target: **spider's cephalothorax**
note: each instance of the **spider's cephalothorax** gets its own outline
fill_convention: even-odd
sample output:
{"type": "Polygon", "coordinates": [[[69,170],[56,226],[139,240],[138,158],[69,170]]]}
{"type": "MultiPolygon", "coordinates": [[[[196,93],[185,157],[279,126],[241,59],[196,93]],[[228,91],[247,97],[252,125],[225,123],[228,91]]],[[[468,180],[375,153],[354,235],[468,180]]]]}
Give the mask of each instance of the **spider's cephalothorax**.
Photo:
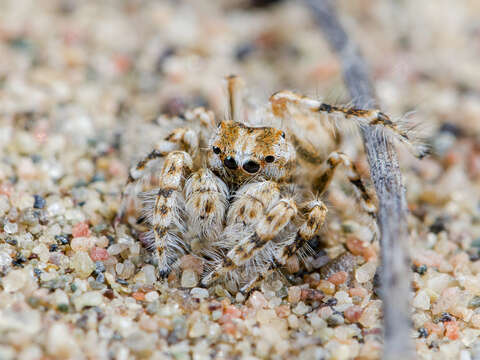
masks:
{"type": "Polygon", "coordinates": [[[341,121],[351,119],[363,126],[379,126],[410,145],[409,133],[378,110],[364,110],[332,106],[286,91],[272,95],[266,116],[282,120],[285,125],[283,129],[266,126],[247,126],[242,118],[241,103],[238,93],[240,78],[232,76],[228,78],[229,99],[231,119],[216,124],[212,112],[200,108],[187,112],[185,117],[192,126],[176,129],[131,170],[123,202],[117,220],[123,217],[129,195],[136,194],[144,179],[148,179],[157,164],[161,163],[156,187],[151,191],[141,193],[143,216],[150,230],[143,236],[157,263],[160,275],[166,275],[181,254],[188,251],[204,258],[207,264],[202,280],[204,286],[220,278],[232,278],[245,290],[250,289],[256,282],[278,266],[285,265],[288,259],[303,249],[322,227],[328,209],[320,199],[330,183],[338,165],[346,166],[348,179],[357,191],[361,203],[366,212],[373,216],[376,209],[354,165],[345,154],[338,152],[322,157],[317,149],[291,129],[295,127],[295,112],[302,112],[304,116],[314,122],[332,118],[341,121]],[[311,164],[315,170],[311,171],[307,181],[299,181],[299,165],[302,161],[311,164]]]}
{"type": "Polygon", "coordinates": [[[215,134],[210,141],[210,146],[207,157],[208,166],[215,174],[223,179],[230,187],[237,187],[253,178],[266,180],[283,181],[289,178],[296,164],[295,150],[293,146],[287,139],[284,131],[270,127],[250,127],[236,121],[223,121],[219,125],[215,134]]]}

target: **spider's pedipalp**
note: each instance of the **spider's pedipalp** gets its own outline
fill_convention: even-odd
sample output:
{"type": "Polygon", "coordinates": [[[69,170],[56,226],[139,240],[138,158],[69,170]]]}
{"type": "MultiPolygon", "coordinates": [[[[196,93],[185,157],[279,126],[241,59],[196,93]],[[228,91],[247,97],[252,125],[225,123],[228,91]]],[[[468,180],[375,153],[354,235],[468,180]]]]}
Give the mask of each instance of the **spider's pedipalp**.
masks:
{"type": "MultiPolygon", "coordinates": [[[[202,281],[203,285],[207,285],[230,272],[234,272],[243,265],[253,265],[257,270],[252,273],[265,272],[273,260],[278,249],[271,241],[279,235],[297,214],[297,207],[295,203],[292,199],[281,199],[260,217],[258,222],[253,227],[254,231],[252,233],[230,249],[224,257],[202,281]]],[[[280,241],[279,248],[286,245],[280,241]]]]}
{"type": "Polygon", "coordinates": [[[261,182],[256,182],[244,185],[235,193],[235,200],[230,207],[227,216],[227,224],[230,225],[237,223],[241,223],[245,225],[251,225],[256,223],[266,210],[268,204],[275,203],[280,199],[280,190],[278,184],[273,181],[263,181],[261,182]]]}
{"type": "Polygon", "coordinates": [[[305,214],[305,219],[301,225],[297,233],[297,238],[295,242],[284,247],[278,257],[278,262],[283,265],[284,265],[289,257],[295,255],[297,251],[307,244],[315,235],[317,235],[325,221],[328,209],[322,201],[314,199],[310,201],[302,207],[305,214]]]}
{"type": "Polygon", "coordinates": [[[322,166],[319,173],[313,181],[312,187],[320,196],[325,192],[332,180],[336,169],[338,165],[343,164],[347,169],[347,178],[352,183],[359,193],[362,201],[362,205],[365,211],[372,216],[375,216],[376,211],[376,207],[361,178],[356,167],[346,154],[339,152],[332,152],[322,166]]]}
{"type": "Polygon", "coordinates": [[[327,208],[324,203],[320,200],[315,199],[308,202],[302,206],[305,219],[298,230],[294,242],[286,243],[277,250],[273,257],[269,262],[269,267],[262,272],[258,272],[250,279],[248,283],[241,287],[240,291],[247,294],[257,283],[266,278],[278,267],[286,265],[288,259],[292,256],[299,255],[298,251],[302,250],[303,247],[306,246],[307,242],[317,235],[325,220],[327,212],[327,208]]]}
{"type": "MultiPolygon", "coordinates": [[[[266,213],[268,205],[277,203],[280,198],[280,190],[278,184],[273,181],[261,181],[259,182],[254,182],[243,185],[234,195],[233,201],[228,210],[226,221],[227,225],[218,239],[212,245],[217,249],[221,250],[223,254],[214,261],[202,282],[205,285],[210,283],[222,276],[226,275],[229,271],[234,269],[238,266],[225,254],[237,245],[245,243],[251,238],[255,236],[255,226],[266,213]]],[[[235,279],[235,272],[230,275],[235,279]]],[[[256,267],[257,272],[262,270],[258,267],[256,267]]]]}
{"type": "Polygon", "coordinates": [[[187,179],[185,186],[185,209],[189,219],[189,231],[193,233],[198,234],[203,238],[209,238],[210,242],[217,238],[221,232],[226,211],[228,204],[228,197],[229,191],[227,185],[211,171],[207,169],[200,169],[187,179]]]}

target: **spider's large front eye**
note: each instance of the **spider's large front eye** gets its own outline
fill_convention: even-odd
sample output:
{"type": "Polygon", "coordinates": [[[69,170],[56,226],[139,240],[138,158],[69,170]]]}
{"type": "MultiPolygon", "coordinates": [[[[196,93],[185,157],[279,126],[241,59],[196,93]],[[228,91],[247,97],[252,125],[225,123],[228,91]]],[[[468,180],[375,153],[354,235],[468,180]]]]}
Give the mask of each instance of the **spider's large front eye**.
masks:
{"type": "Polygon", "coordinates": [[[274,162],[275,158],[274,156],[270,155],[269,155],[265,157],[265,161],[268,163],[270,163],[274,162]]]}
{"type": "Polygon", "coordinates": [[[221,153],[221,149],[219,147],[213,146],[213,151],[215,154],[219,154],[221,153]]]}
{"type": "Polygon", "coordinates": [[[251,174],[255,173],[260,169],[260,165],[254,161],[250,160],[243,164],[243,169],[249,173],[251,173],[251,174]]]}

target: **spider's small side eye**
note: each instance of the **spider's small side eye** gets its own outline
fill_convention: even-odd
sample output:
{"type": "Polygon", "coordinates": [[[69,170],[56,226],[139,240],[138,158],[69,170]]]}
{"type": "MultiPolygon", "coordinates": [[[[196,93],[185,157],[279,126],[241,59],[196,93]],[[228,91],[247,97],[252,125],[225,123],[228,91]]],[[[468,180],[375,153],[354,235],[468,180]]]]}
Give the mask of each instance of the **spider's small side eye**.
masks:
{"type": "Polygon", "coordinates": [[[275,157],[271,155],[269,155],[265,157],[265,161],[268,163],[272,163],[275,159],[275,157]]]}
{"type": "Polygon", "coordinates": [[[282,132],[281,135],[282,138],[285,138],[285,132],[282,132]]]}
{"type": "Polygon", "coordinates": [[[221,153],[221,149],[219,147],[213,146],[213,151],[215,154],[219,154],[221,153]]]}

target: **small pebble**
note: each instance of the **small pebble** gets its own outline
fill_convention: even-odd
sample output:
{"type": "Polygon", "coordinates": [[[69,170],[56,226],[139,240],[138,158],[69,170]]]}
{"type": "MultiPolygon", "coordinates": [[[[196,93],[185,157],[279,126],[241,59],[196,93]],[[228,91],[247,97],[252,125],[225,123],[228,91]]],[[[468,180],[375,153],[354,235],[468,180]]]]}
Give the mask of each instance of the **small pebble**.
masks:
{"type": "Polygon", "coordinates": [[[439,319],[440,322],[448,322],[453,321],[455,320],[453,316],[448,313],[444,312],[446,313],[442,313],[441,317],[439,319]]]}
{"type": "Polygon", "coordinates": [[[297,315],[303,315],[310,311],[311,309],[311,308],[301,301],[297,304],[297,306],[291,311],[297,315]]]}
{"type": "Polygon", "coordinates": [[[209,294],[207,289],[201,288],[194,288],[190,291],[190,295],[194,298],[203,299],[208,298],[209,294]]]}
{"type": "Polygon", "coordinates": [[[192,255],[186,255],[181,258],[181,262],[180,266],[182,270],[190,269],[194,271],[199,275],[201,275],[203,271],[203,263],[202,259],[192,255]]]}
{"type": "Polygon", "coordinates": [[[358,322],[360,318],[363,311],[363,309],[359,306],[353,305],[346,309],[344,312],[345,319],[347,319],[350,323],[354,323],[358,322]]]}
{"type": "Polygon", "coordinates": [[[95,269],[95,265],[90,256],[85,252],[81,251],[76,253],[75,253],[71,259],[71,266],[76,272],[80,278],[86,279],[95,269]]]}
{"type": "Polygon", "coordinates": [[[69,239],[68,235],[63,234],[61,235],[57,235],[56,234],[55,239],[59,244],[63,245],[67,245],[69,243],[69,239]]]}
{"type": "Polygon", "coordinates": [[[290,315],[289,315],[287,319],[288,321],[289,326],[293,329],[297,329],[299,325],[299,322],[298,317],[292,314],[290,315]]]}
{"type": "Polygon", "coordinates": [[[332,327],[336,327],[336,326],[344,324],[344,319],[342,315],[338,313],[334,313],[334,314],[327,318],[327,324],[332,327]]]}
{"type": "Polygon", "coordinates": [[[189,337],[194,338],[200,337],[205,335],[207,331],[207,325],[202,321],[196,321],[192,326],[189,332],[189,337]]]}
{"type": "Polygon", "coordinates": [[[448,321],[444,323],[445,329],[445,336],[451,340],[456,340],[458,339],[460,335],[459,332],[459,328],[457,323],[454,319],[453,321],[448,321]]]}
{"type": "Polygon", "coordinates": [[[428,336],[428,331],[424,328],[423,327],[418,330],[419,336],[419,338],[427,338],[428,336]]]}
{"type": "Polygon", "coordinates": [[[159,295],[157,291],[151,291],[145,294],[145,300],[148,302],[152,302],[158,299],[159,297],[159,295]]]}
{"type": "Polygon", "coordinates": [[[413,270],[418,273],[418,274],[423,275],[427,272],[428,269],[426,265],[424,264],[423,264],[419,266],[414,265],[414,269],[413,270]]]}
{"type": "Polygon", "coordinates": [[[358,282],[362,284],[372,280],[375,274],[377,266],[374,262],[368,262],[366,263],[355,270],[355,278],[358,282]]]}
{"type": "Polygon", "coordinates": [[[79,237],[86,237],[90,236],[90,232],[88,224],[84,223],[85,222],[79,222],[81,223],[77,223],[72,229],[72,235],[74,238],[79,237]]]}
{"type": "Polygon", "coordinates": [[[215,321],[219,319],[222,315],[222,311],[218,310],[216,310],[212,312],[212,319],[215,321]]]}
{"type": "Polygon", "coordinates": [[[102,273],[106,271],[105,264],[101,261],[95,261],[95,272],[98,273],[102,273]]]}
{"type": "Polygon", "coordinates": [[[290,314],[290,310],[289,306],[285,305],[280,305],[275,308],[275,311],[278,317],[281,318],[287,318],[290,314]]]}
{"type": "Polygon", "coordinates": [[[333,306],[337,305],[337,301],[338,302],[336,298],[332,297],[333,298],[326,299],[328,300],[324,303],[328,306],[333,306]]]}
{"type": "Polygon", "coordinates": [[[323,292],[318,290],[312,289],[302,289],[301,292],[301,299],[305,301],[320,301],[322,300],[324,296],[323,292]]]}
{"type": "Polygon", "coordinates": [[[72,249],[72,250],[76,252],[83,251],[85,252],[90,250],[94,245],[95,243],[95,239],[91,237],[75,237],[71,240],[70,245],[72,249]]]}
{"type": "Polygon", "coordinates": [[[18,224],[13,222],[7,221],[4,225],[4,229],[5,233],[10,234],[16,234],[18,230],[18,224]]]}
{"type": "Polygon", "coordinates": [[[429,310],[430,308],[430,298],[426,291],[420,290],[416,295],[413,300],[413,301],[412,305],[416,308],[424,310],[429,310]]]}
{"type": "Polygon", "coordinates": [[[468,306],[471,308],[476,308],[480,307],[480,296],[474,296],[470,301],[468,306]]]}
{"type": "Polygon", "coordinates": [[[43,209],[45,206],[46,202],[44,198],[39,195],[34,195],[34,203],[33,208],[38,209],[43,209]]]}
{"type": "Polygon", "coordinates": [[[18,291],[24,287],[28,279],[28,276],[24,269],[17,270],[13,270],[8,273],[2,280],[2,285],[5,292],[10,293],[18,291]]]}
{"type": "Polygon", "coordinates": [[[98,306],[102,304],[104,300],[103,301],[104,297],[100,294],[102,293],[95,291],[90,291],[92,292],[87,292],[82,294],[74,299],[73,302],[76,309],[78,311],[88,306],[98,306]]]}
{"type": "Polygon", "coordinates": [[[145,299],[145,293],[141,292],[137,291],[139,292],[133,292],[131,295],[135,300],[140,301],[144,301],[145,299]]]}
{"type": "Polygon", "coordinates": [[[347,272],[343,271],[341,271],[330,275],[330,276],[327,280],[331,283],[335,285],[339,285],[344,283],[347,280],[348,276],[347,272]]]}
{"type": "Polygon", "coordinates": [[[329,281],[325,280],[320,280],[319,285],[318,283],[317,289],[321,291],[325,294],[327,295],[331,295],[335,293],[335,285],[329,281]]]}
{"type": "Polygon", "coordinates": [[[57,308],[60,312],[67,313],[69,311],[69,307],[68,304],[63,303],[58,305],[57,304],[57,308]]]}
{"type": "Polygon", "coordinates": [[[267,301],[262,293],[258,291],[254,291],[250,296],[248,299],[247,303],[253,308],[258,309],[267,307],[268,304],[267,301]]]}
{"type": "Polygon", "coordinates": [[[100,284],[104,283],[105,281],[105,277],[103,273],[99,273],[96,278],[95,281],[100,284]]]}
{"type": "Polygon", "coordinates": [[[196,272],[190,269],[186,269],[188,270],[183,271],[181,279],[181,286],[185,288],[192,288],[196,286],[198,282],[198,278],[196,272]]]}
{"type": "Polygon", "coordinates": [[[107,250],[105,249],[94,246],[90,251],[90,257],[91,257],[93,261],[103,261],[108,259],[109,258],[109,254],[107,250]]]}
{"type": "Polygon", "coordinates": [[[288,302],[292,303],[296,303],[300,301],[301,295],[301,288],[297,286],[293,286],[288,288],[288,302]]]}
{"type": "Polygon", "coordinates": [[[5,267],[7,267],[11,265],[12,263],[12,258],[6,252],[0,251],[0,268],[5,267]]]}

